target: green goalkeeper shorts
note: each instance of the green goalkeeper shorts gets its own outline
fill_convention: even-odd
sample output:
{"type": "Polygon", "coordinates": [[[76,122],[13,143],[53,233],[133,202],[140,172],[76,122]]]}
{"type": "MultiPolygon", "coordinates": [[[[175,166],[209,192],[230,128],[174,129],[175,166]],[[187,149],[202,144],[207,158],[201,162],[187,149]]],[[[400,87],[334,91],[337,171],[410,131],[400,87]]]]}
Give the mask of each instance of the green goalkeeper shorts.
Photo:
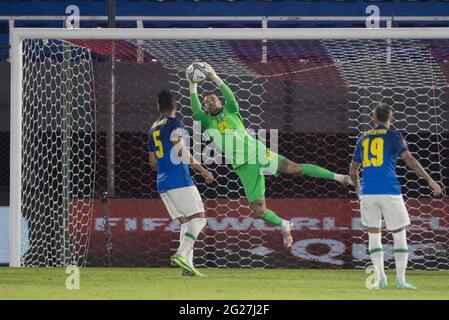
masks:
{"type": "Polygon", "coordinates": [[[247,200],[251,203],[265,195],[265,175],[273,175],[277,177],[279,173],[278,168],[280,162],[285,159],[282,155],[267,150],[262,160],[257,158],[253,161],[240,166],[235,170],[239,177],[243,186],[247,200]]]}

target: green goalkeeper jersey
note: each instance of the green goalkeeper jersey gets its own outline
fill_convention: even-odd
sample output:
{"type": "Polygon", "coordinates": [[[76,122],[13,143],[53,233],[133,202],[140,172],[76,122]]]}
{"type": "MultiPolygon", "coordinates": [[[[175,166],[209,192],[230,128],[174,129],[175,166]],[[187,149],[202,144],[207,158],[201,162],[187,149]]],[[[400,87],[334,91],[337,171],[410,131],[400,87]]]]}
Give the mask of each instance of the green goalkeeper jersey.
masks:
{"type": "Polygon", "coordinates": [[[216,115],[211,115],[203,111],[197,93],[191,93],[191,103],[194,119],[201,122],[202,131],[206,132],[212,140],[220,149],[235,169],[246,163],[255,163],[258,152],[265,153],[267,149],[265,145],[251,136],[246,130],[239,112],[239,106],[233,93],[224,82],[220,87],[221,92],[225,100],[224,106],[221,112],[216,115]]]}

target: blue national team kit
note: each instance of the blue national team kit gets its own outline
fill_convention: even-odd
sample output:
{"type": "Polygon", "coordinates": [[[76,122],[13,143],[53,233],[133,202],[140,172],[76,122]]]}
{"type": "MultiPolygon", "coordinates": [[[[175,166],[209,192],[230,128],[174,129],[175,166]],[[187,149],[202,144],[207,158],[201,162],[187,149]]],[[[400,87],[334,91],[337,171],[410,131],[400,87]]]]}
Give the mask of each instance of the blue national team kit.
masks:
{"type": "MultiPolygon", "coordinates": [[[[169,190],[181,188],[195,185],[191,177],[188,164],[184,164],[179,161],[172,161],[171,156],[173,146],[170,137],[175,130],[184,128],[182,124],[178,119],[167,116],[161,116],[152,126],[148,133],[148,150],[155,153],[157,160],[158,169],[157,182],[157,186],[159,193],[163,193],[169,190]]],[[[175,132],[173,138],[177,139],[181,136],[175,132]]]]}
{"type": "Polygon", "coordinates": [[[363,169],[361,185],[361,195],[401,195],[401,188],[396,173],[396,166],[399,155],[408,150],[407,144],[402,134],[399,132],[379,126],[374,129],[366,132],[360,136],[357,142],[353,157],[354,161],[360,163],[363,169]]]}

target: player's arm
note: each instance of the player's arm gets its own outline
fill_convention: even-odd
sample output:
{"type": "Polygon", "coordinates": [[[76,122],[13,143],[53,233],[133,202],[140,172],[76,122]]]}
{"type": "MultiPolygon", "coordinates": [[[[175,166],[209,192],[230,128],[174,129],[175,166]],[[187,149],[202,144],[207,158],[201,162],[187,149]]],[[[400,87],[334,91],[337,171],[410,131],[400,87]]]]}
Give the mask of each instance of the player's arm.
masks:
{"type": "Polygon", "coordinates": [[[440,195],[442,193],[442,189],[440,185],[432,179],[415,157],[407,150],[407,151],[402,152],[400,155],[410,169],[414,171],[417,175],[426,180],[433,191],[433,195],[436,196],[440,195]]]}
{"type": "Polygon", "coordinates": [[[361,158],[361,142],[364,136],[360,136],[357,141],[349,171],[349,175],[354,185],[357,195],[360,196],[360,190],[359,173],[361,166],[362,159],[361,158]]]}
{"type": "Polygon", "coordinates": [[[148,134],[147,149],[148,147],[149,155],[149,162],[150,166],[153,170],[157,172],[158,169],[156,156],[155,153],[156,149],[152,137],[151,139],[152,134],[152,131],[151,130],[148,134]]]}
{"type": "Polygon", "coordinates": [[[353,159],[350,165],[349,175],[354,185],[357,195],[360,195],[360,191],[359,174],[361,163],[354,160],[353,159]]]}
{"type": "Polygon", "coordinates": [[[151,168],[155,171],[159,170],[158,169],[156,157],[154,152],[150,151],[149,152],[149,163],[151,168]]]}
{"type": "Polygon", "coordinates": [[[214,181],[214,177],[212,173],[206,169],[199,163],[196,161],[189,151],[185,146],[181,139],[173,141],[172,142],[173,147],[177,151],[178,155],[183,163],[187,163],[192,168],[203,176],[205,180],[208,184],[214,181]]]}
{"type": "Polygon", "coordinates": [[[190,81],[187,75],[186,76],[186,77],[189,83],[190,97],[192,112],[195,119],[203,123],[208,121],[208,115],[202,110],[201,105],[197,92],[197,84],[190,81]]]}
{"type": "Polygon", "coordinates": [[[228,110],[230,112],[238,113],[239,111],[239,106],[235,97],[232,91],[226,83],[218,76],[214,70],[209,64],[205,63],[205,70],[209,79],[212,81],[219,87],[222,94],[225,100],[225,106],[228,110]]]}

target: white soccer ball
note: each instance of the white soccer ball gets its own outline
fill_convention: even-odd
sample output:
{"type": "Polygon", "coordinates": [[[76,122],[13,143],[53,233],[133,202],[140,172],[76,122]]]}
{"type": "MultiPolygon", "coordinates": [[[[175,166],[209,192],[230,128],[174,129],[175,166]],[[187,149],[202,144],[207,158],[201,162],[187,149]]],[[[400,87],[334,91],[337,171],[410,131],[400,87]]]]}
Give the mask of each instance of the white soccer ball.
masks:
{"type": "Polygon", "coordinates": [[[193,62],[187,69],[187,76],[189,80],[195,83],[200,83],[206,80],[207,76],[207,75],[205,71],[205,67],[204,63],[200,62],[193,62]]]}

